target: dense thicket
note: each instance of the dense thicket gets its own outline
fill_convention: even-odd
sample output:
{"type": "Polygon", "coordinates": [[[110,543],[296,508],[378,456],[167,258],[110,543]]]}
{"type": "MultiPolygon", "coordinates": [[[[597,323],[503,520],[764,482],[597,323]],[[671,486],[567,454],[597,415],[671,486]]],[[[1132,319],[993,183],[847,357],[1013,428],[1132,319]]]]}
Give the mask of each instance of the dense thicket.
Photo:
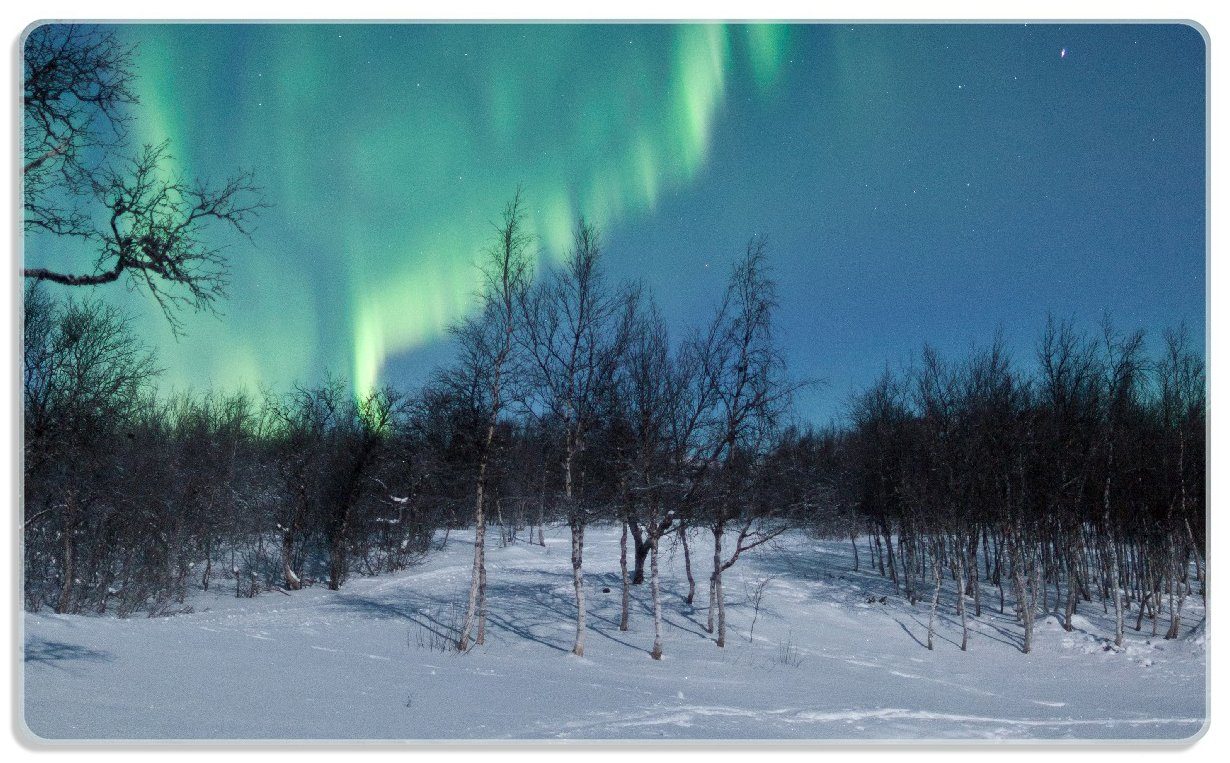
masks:
{"type": "MultiPolygon", "coordinates": [[[[865,532],[873,563],[911,602],[930,597],[933,613],[945,578],[971,598],[975,616],[982,614],[981,582],[997,586],[999,610],[1010,600],[1023,627],[1022,650],[1030,651],[1036,613],[1056,612],[1068,630],[1079,604],[1094,601],[1115,615],[1114,642],[1121,645],[1125,618],[1134,607],[1137,630],[1148,616],[1156,633],[1159,613],[1168,615],[1167,638],[1178,636],[1185,597],[1192,593],[1193,576],[1205,595],[1205,377],[1201,355],[1189,348],[1184,330],[1167,333],[1161,358],[1146,358],[1143,334],[1120,335],[1107,323],[1096,337],[1080,336],[1071,324],[1047,320],[1031,370],[1014,368],[999,340],[958,363],[948,363],[928,348],[917,366],[897,375],[889,371],[853,402],[848,430],[831,436],[839,457],[823,460],[838,506],[854,512],[850,533],[865,532]]],[[[966,596],[956,596],[956,605],[964,623],[966,596]]]]}
{"type": "Polygon", "coordinates": [[[205,587],[225,578],[242,597],[280,585],[291,589],[316,580],[336,589],[350,572],[373,573],[401,568],[426,550],[436,527],[455,510],[449,501],[427,491],[444,479],[452,444],[439,442],[439,409],[408,406],[391,391],[380,391],[357,402],[336,382],[257,399],[246,395],[157,396],[151,387],[158,371],[126,321],[113,309],[89,300],[57,303],[38,287],[26,291],[24,386],[25,429],[24,534],[25,597],[28,608],[52,607],[58,612],[164,612],[180,606],[190,585],[205,587]]]}
{"type": "Polygon", "coordinates": [[[798,424],[790,411],[792,389],[773,328],[774,286],[764,245],[754,240],[737,264],[710,320],[678,339],[671,337],[645,289],[605,278],[600,236],[584,222],[563,265],[532,273],[516,200],[507,210],[485,267],[484,308],[456,328],[457,359],[413,395],[384,389],[359,399],[337,381],[279,394],[156,395],[157,364],[122,315],[98,302],[54,299],[39,286],[27,289],[25,331],[25,595],[28,608],[71,612],[161,613],[181,608],[189,588],[227,585],[238,597],[317,584],[339,588],[350,575],[396,570],[417,560],[453,529],[473,528],[477,540],[470,600],[455,643],[463,650],[484,637],[488,528],[500,544],[542,542],[544,523],[563,522],[571,529],[577,623],[576,654],[584,649],[584,531],[595,520],[622,525],[623,621],[628,626],[628,588],[649,579],[655,622],[654,657],[663,654],[657,548],[668,537],[683,548],[692,606],[698,578],[708,581],[708,627],[719,646],[725,642],[723,575],[746,552],[792,527],[848,541],[912,603],[924,602],[934,618],[946,591],[963,623],[989,606],[1015,609],[1027,652],[1038,614],[1056,612],[1069,629],[1079,607],[1097,606],[1115,614],[1114,641],[1145,622],[1178,636],[1186,597],[1205,594],[1205,382],[1202,358],[1181,330],[1165,335],[1160,357],[1149,357],[1142,334],[1120,335],[1107,324],[1093,337],[1048,320],[1032,357],[1013,363],[1000,340],[953,361],[925,348],[918,364],[883,376],[851,401],[846,422],[820,431],[798,424]]]}

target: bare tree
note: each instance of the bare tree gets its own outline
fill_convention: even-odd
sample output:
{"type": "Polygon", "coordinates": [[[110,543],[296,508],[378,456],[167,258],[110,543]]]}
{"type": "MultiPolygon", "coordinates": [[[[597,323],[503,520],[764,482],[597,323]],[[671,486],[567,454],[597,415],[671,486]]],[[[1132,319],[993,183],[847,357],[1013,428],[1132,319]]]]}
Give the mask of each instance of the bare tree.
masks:
{"type": "Polygon", "coordinates": [[[457,642],[459,652],[469,649],[471,631],[477,618],[476,644],[482,644],[485,638],[486,604],[485,532],[486,526],[485,506],[492,446],[498,424],[510,398],[507,388],[515,374],[511,372],[516,361],[514,342],[531,276],[530,261],[531,236],[524,228],[521,194],[520,188],[505,208],[501,221],[496,227],[496,241],[488,248],[482,268],[484,282],[479,313],[453,328],[462,356],[457,375],[468,388],[480,414],[481,435],[477,444],[478,462],[474,483],[475,546],[471,583],[466,612],[457,642]]]}
{"type": "MultiPolygon", "coordinates": [[[[632,321],[628,344],[620,370],[616,393],[621,436],[616,447],[624,496],[622,517],[624,538],[630,526],[635,528],[638,549],[643,543],[650,561],[650,587],[654,621],[654,641],[650,656],[659,660],[663,654],[662,631],[662,609],[658,557],[660,540],[674,525],[674,510],[667,510],[663,516],[663,506],[671,504],[680,487],[673,474],[671,426],[679,415],[681,383],[678,369],[672,362],[665,324],[651,302],[648,309],[632,321]]],[[[626,630],[629,580],[625,560],[621,555],[623,602],[621,609],[621,629],[626,630]]]]}
{"type": "Polygon", "coordinates": [[[695,456],[709,480],[706,514],[714,542],[708,625],[718,646],[725,646],[725,620],[723,572],[733,566],[743,553],[772,539],[785,530],[784,523],[766,523],[773,507],[756,507],[745,488],[754,474],[758,458],[767,448],[793,390],[782,377],[784,363],[774,337],[771,318],[775,302],[775,285],[769,274],[764,241],[754,238],[733,271],[723,300],[708,330],[693,343],[700,391],[695,396],[704,410],[700,452],[695,456]],[[728,530],[735,529],[734,548],[726,555],[724,543],[728,530]]]}
{"type": "Polygon", "coordinates": [[[129,108],[139,103],[133,87],[133,47],[122,43],[114,33],[102,27],[67,24],[44,24],[34,28],[26,38],[23,53],[23,142],[24,224],[27,232],[44,231],[57,235],[87,236],[91,233],[90,214],[81,205],[92,193],[102,156],[122,145],[131,116],[129,108]]]}
{"type": "MultiPolygon", "coordinates": [[[[40,288],[27,288],[24,361],[26,476],[24,530],[28,551],[36,544],[35,533],[59,540],[59,560],[48,560],[48,566],[60,581],[54,609],[61,613],[78,611],[77,586],[84,575],[80,572],[78,543],[89,541],[103,512],[94,507],[114,506],[116,433],[123,432],[139,398],[157,371],[152,355],[134,335],[130,321],[116,309],[93,300],[70,300],[57,306],[40,288]]],[[[36,555],[27,553],[28,566],[36,555]]]]}
{"type": "Polygon", "coordinates": [[[93,266],[71,271],[45,267],[26,267],[23,274],[29,281],[45,281],[68,286],[93,286],[127,279],[128,286],[145,290],[156,299],[176,335],[183,331],[181,310],[212,310],[228,289],[228,265],[216,237],[231,232],[248,238],[254,217],[265,207],[251,172],[237,173],[219,186],[188,180],[172,170],[166,143],[145,146],[133,157],[120,159],[136,99],[133,87],[133,47],[123,45],[113,33],[97,27],[49,24],[34,29],[26,40],[24,70],[24,223],[27,234],[75,238],[81,251],[95,251],[93,266]]]}
{"type": "Polygon", "coordinates": [[[528,409],[540,411],[558,426],[562,439],[563,502],[571,533],[571,561],[577,609],[577,629],[572,653],[583,656],[585,629],[585,597],[583,573],[584,534],[591,506],[578,498],[577,458],[586,448],[591,431],[595,427],[599,406],[614,378],[627,334],[627,312],[619,309],[629,303],[607,284],[601,265],[602,247],[597,229],[581,219],[577,227],[572,248],[564,265],[541,282],[524,303],[523,343],[528,360],[528,409]]]}

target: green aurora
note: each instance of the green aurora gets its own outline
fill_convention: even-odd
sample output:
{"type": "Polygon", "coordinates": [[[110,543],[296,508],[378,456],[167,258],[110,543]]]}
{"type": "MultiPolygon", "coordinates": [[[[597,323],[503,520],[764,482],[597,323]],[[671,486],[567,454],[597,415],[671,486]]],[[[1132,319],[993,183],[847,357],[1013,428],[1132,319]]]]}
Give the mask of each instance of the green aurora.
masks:
{"type": "MultiPolygon", "coordinates": [[[[799,392],[797,411],[812,422],[842,414],[851,393],[871,383],[887,364],[908,363],[925,343],[954,358],[1002,331],[1016,363],[1034,363],[1037,334],[1048,313],[1096,331],[1104,316],[1159,343],[1164,330],[1185,321],[1197,347],[1206,339],[1206,43],[1199,31],[1183,24],[118,24],[116,33],[139,47],[130,151],[170,140],[171,171],[218,182],[251,168],[268,204],[250,241],[220,235],[231,267],[230,296],[218,305],[223,315],[183,313],[186,334],[178,341],[150,296],[113,283],[88,291],[129,311],[164,368],[159,390],[284,390],[333,375],[362,392],[382,383],[409,390],[451,357],[446,329],[473,309],[479,282],[477,264],[503,206],[521,186],[544,266],[559,260],[582,214],[604,231],[612,278],[638,278],[653,293],[673,334],[696,327],[719,300],[729,264],[750,236],[766,236],[779,288],[777,324],[792,375],[819,382],[799,392]]],[[[66,240],[31,234],[24,240],[27,263],[73,273],[88,272],[98,255],[66,240]]]]}
{"type": "MultiPolygon", "coordinates": [[[[122,35],[138,45],[137,86],[141,102],[133,123],[133,144],[169,142],[177,173],[216,180],[239,168],[253,168],[270,204],[252,241],[227,241],[232,283],[222,316],[186,315],[186,337],[176,341],[149,297],[133,292],[123,299],[143,322],[164,366],[163,384],[175,389],[278,387],[348,370],[357,394],[382,382],[381,369],[389,358],[440,339],[475,303],[478,255],[490,237],[490,222],[520,184],[529,200],[531,228],[548,259],[564,253],[579,215],[604,226],[652,211],[662,194],[687,185],[705,161],[714,127],[733,79],[744,76],[761,93],[772,87],[791,43],[789,27],[769,25],[150,25],[123,26],[122,35]]],[[[32,239],[26,257],[34,261],[71,255],[32,239]]]]}

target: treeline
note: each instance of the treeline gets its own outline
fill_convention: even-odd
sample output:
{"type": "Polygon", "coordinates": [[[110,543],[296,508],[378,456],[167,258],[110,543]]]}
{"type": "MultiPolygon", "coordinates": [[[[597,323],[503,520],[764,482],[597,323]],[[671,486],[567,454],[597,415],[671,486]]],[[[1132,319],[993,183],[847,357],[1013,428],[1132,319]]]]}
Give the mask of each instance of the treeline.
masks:
{"type": "Polygon", "coordinates": [[[63,612],[165,613],[182,609],[189,589],[225,585],[239,597],[317,584],[339,589],[349,577],[398,570],[419,560],[453,531],[474,529],[472,582],[455,644],[462,651],[486,637],[487,543],[542,543],[545,523],[567,524],[576,604],[575,654],[585,651],[585,528],[596,520],[621,525],[622,629],[628,628],[630,587],[647,581],[654,609],[654,658],[663,652],[658,549],[665,538],[682,548],[692,605],[700,582],[716,644],[726,643],[724,574],[747,552],[793,527],[848,540],[912,602],[928,601],[933,622],[946,584],[963,621],[982,615],[984,586],[998,587],[998,608],[1015,607],[1029,651],[1036,614],[1058,610],[1068,625],[1083,602],[1114,609],[1120,643],[1125,619],[1169,615],[1168,636],[1176,636],[1193,578],[1204,595],[1205,382],[1202,362],[1181,331],[1167,335],[1162,358],[1147,358],[1142,334],[1083,337],[1069,325],[1049,321],[1028,370],[1010,363],[1001,341],[952,364],[928,349],[914,368],[885,375],[852,401],[846,425],[820,430],[799,426],[790,411],[793,392],[773,324],[776,291],[763,242],[752,240],[707,322],[672,337],[643,286],[608,279],[598,231],[582,221],[563,264],[538,270],[519,195],[507,206],[484,258],[479,310],[452,328],[457,358],[412,395],[385,389],[357,397],[338,381],[278,394],[158,395],[156,362],[124,315],[96,301],[55,299],[37,284],[25,292],[25,377],[24,591],[27,609],[63,612]]]}
{"type": "Polygon", "coordinates": [[[337,382],[278,395],[159,396],[153,386],[158,369],[125,317],[95,300],[54,302],[42,288],[25,291],[24,410],[25,414],[24,561],[26,607],[64,612],[164,613],[179,608],[189,588],[228,579],[238,596],[251,596],[280,582],[292,588],[317,579],[337,587],[353,569],[370,573],[402,568],[424,550],[449,507],[432,505],[439,515],[418,516],[422,503],[396,503],[387,491],[373,489],[385,475],[402,479],[423,433],[409,425],[402,401],[389,392],[374,393],[359,406],[337,382]]]}
{"type": "Polygon", "coordinates": [[[1183,328],[1166,334],[1161,358],[1146,356],[1143,332],[1120,335],[1106,322],[1097,336],[1080,335],[1071,324],[1048,320],[1037,345],[1031,372],[1014,368],[999,339],[959,363],[948,363],[928,348],[917,365],[901,373],[888,372],[853,402],[848,430],[829,437],[828,482],[833,488],[833,504],[848,507],[851,539],[866,532],[873,563],[912,602],[928,599],[933,623],[944,580],[951,580],[966,649],[968,607],[981,616],[983,582],[997,586],[999,611],[1010,601],[1023,628],[1022,651],[1030,652],[1037,613],[1054,612],[1069,631],[1080,602],[1093,602],[1114,616],[1114,644],[1122,645],[1125,620],[1134,608],[1137,631],[1148,616],[1155,636],[1162,613],[1169,617],[1166,638],[1178,637],[1185,598],[1192,593],[1193,577],[1205,596],[1205,512],[1206,428],[1205,375],[1202,356],[1191,348],[1183,328]]]}
{"type": "Polygon", "coordinates": [[[484,260],[480,310],[452,328],[458,358],[412,395],[385,389],[358,398],[334,381],[281,394],[159,395],[157,363],[125,316],[100,302],[70,298],[60,302],[36,283],[25,291],[25,606],[62,612],[164,613],[181,610],[190,588],[227,585],[238,597],[317,584],[338,588],[353,574],[375,574],[412,564],[456,529],[475,528],[474,583],[455,640],[460,650],[485,639],[487,536],[500,543],[543,542],[545,523],[569,526],[577,608],[575,653],[583,653],[585,632],[584,531],[595,520],[624,525],[624,628],[628,621],[628,587],[649,581],[657,610],[655,656],[662,651],[657,549],[662,537],[679,534],[693,569],[685,528],[713,536],[716,546],[698,576],[709,583],[710,627],[720,644],[725,638],[723,575],[745,551],[782,532],[802,502],[772,475],[771,452],[779,439],[791,392],[771,327],[774,293],[762,242],[752,241],[708,323],[674,341],[645,290],[633,283],[612,283],[604,271],[599,232],[582,221],[564,264],[538,272],[519,197],[509,204],[484,260]]]}

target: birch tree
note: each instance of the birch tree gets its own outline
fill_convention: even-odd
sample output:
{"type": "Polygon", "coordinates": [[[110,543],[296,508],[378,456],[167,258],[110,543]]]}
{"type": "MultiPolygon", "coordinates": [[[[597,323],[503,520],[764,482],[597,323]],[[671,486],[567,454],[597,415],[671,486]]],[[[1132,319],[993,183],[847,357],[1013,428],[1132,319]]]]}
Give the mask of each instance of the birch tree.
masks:
{"type": "Polygon", "coordinates": [[[470,390],[481,428],[477,441],[477,466],[473,484],[475,535],[471,582],[465,614],[457,641],[457,649],[462,652],[470,648],[471,631],[476,630],[474,643],[481,645],[485,639],[486,605],[486,571],[485,562],[486,504],[492,446],[500,419],[512,398],[507,387],[515,379],[516,349],[514,342],[531,276],[530,248],[533,240],[525,228],[521,194],[520,189],[505,208],[501,220],[496,226],[495,240],[487,250],[481,266],[483,281],[479,313],[452,328],[462,356],[456,371],[462,385],[470,390]]]}
{"type": "Polygon", "coordinates": [[[602,267],[602,245],[598,229],[581,219],[575,231],[573,245],[563,265],[544,277],[523,303],[522,343],[527,359],[527,409],[554,422],[561,438],[562,505],[571,533],[571,565],[577,610],[576,631],[572,652],[580,657],[584,652],[586,610],[583,568],[584,536],[591,508],[581,497],[576,470],[580,454],[584,452],[598,416],[598,408],[613,379],[627,332],[621,307],[627,303],[608,283],[602,267]]]}
{"type": "Polygon", "coordinates": [[[703,416],[700,459],[708,480],[705,512],[714,543],[707,629],[716,633],[715,644],[725,646],[726,624],[722,574],[745,552],[772,539],[785,530],[785,524],[766,525],[767,517],[754,509],[742,488],[757,459],[767,448],[791,392],[783,377],[784,363],[773,332],[772,313],[776,305],[776,288],[769,272],[764,241],[754,238],[733,270],[726,292],[709,329],[694,344],[703,416]],[[735,529],[734,549],[724,551],[724,543],[729,529],[735,529]]]}

